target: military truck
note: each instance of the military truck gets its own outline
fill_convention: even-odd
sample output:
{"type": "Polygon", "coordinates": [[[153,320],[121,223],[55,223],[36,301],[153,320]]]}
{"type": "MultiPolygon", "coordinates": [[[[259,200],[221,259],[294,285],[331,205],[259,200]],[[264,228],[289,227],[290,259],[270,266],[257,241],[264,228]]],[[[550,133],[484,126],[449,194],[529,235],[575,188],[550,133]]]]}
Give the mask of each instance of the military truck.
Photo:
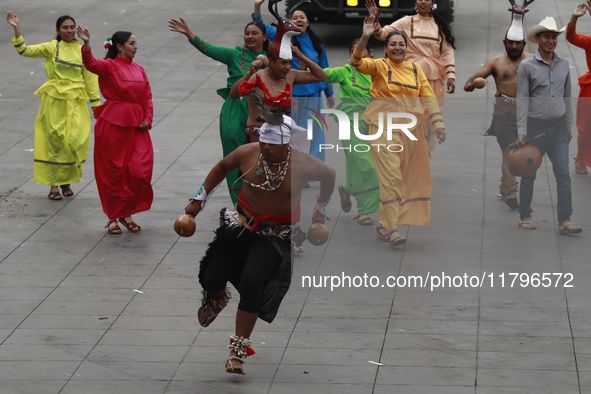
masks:
{"type": "MultiPolygon", "coordinates": [[[[305,11],[311,21],[320,22],[325,22],[337,24],[358,23],[361,18],[365,18],[368,14],[365,5],[365,0],[311,0],[301,5],[301,9],[305,11]]],[[[382,23],[388,23],[403,16],[415,13],[415,0],[376,0],[376,4],[380,10],[380,20],[382,23]]],[[[453,20],[453,0],[435,0],[438,14],[450,24],[453,20]]],[[[286,10],[289,10],[301,0],[286,0],[286,10]]]]}

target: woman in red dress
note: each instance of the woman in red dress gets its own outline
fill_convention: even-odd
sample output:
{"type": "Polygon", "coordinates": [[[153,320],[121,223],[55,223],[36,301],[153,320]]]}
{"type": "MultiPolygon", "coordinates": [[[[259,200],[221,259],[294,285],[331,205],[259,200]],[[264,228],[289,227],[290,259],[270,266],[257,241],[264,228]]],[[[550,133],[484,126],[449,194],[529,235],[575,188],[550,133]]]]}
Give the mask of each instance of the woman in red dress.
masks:
{"type": "Polygon", "coordinates": [[[117,220],[131,232],[141,232],[141,227],[134,222],[130,215],[150,209],[153,199],[153,191],[151,183],[154,158],[152,143],[149,132],[153,119],[153,108],[151,88],[146,74],[142,66],[133,62],[137,49],[137,40],[131,32],[119,31],[104,43],[108,50],[104,60],[95,58],[92,54],[89,42],[90,34],[87,29],[78,27],[78,35],[84,42],[82,49],[83,62],[86,68],[99,76],[99,85],[101,93],[106,100],[104,104],[95,109],[96,120],[94,154],[95,176],[103,209],[108,218],[107,228],[109,234],[121,234],[121,229],[118,225],[117,220]]]}
{"type": "Polygon", "coordinates": [[[579,4],[574,10],[569,23],[567,27],[566,36],[567,41],[572,44],[585,50],[586,59],[589,71],[583,75],[579,77],[578,81],[580,86],[576,115],[576,125],[578,130],[577,145],[577,154],[574,160],[576,174],[588,174],[587,167],[591,167],[591,114],[589,110],[589,104],[591,101],[591,35],[578,34],[576,31],[576,25],[578,18],[582,16],[588,11],[591,13],[591,0],[585,3],[579,4]]]}

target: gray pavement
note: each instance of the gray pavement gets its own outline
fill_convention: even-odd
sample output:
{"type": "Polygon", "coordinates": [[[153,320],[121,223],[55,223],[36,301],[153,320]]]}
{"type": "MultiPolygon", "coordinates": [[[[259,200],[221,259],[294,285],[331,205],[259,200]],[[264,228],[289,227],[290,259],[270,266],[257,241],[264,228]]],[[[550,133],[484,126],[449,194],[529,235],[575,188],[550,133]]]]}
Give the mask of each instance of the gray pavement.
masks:
{"type": "MultiPolygon", "coordinates": [[[[46,187],[32,183],[33,124],[39,103],[33,92],[44,82],[43,62],[18,57],[9,41],[13,30],[4,21],[0,26],[0,198],[0,394],[143,393],[355,393],[433,393],[442,394],[591,393],[591,344],[590,269],[591,177],[572,174],[575,221],[586,229],[580,237],[558,236],[555,227],[555,182],[547,159],[538,172],[534,200],[534,217],[540,227],[530,232],[517,228],[518,216],[497,199],[500,155],[495,139],[482,136],[490,120],[493,86],[469,95],[460,90],[464,82],[487,59],[503,50],[501,41],[509,22],[508,1],[456,0],[456,18],[458,93],[448,97],[445,112],[449,140],[437,149],[432,160],[433,178],[432,225],[403,229],[409,241],[405,247],[392,251],[373,237],[374,228],[355,225],[352,213],[341,213],[336,192],[329,207],[331,240],[321,248],[305,244],[304,255],[296,259],[292,286],[274,324],[259,322],[252,337],[257,354],[247,360],[245,377],[224,373],[227,335],[232,332],[236,298],[211,327],[202,330],[195,319],[200,296],[196,278],[198,262],[213,234],[219,209],[230,202],[223,184],[198,219],[197,235],[179,239],[171,225],[213,164],[221,157],[217,116],[222,102],[214,90],[225,85],[225,67],[197,53],[182,37],[166,30],[167,18],[183,16],[204,39],[220,45],[238,45],[251,8],[251,0],[217,1],[212,0],[30,1],[4,0],[0,11],[12,10],[20,15],[24,36],[30,44],[50,39],[56,17],[68,12],[92,32],[92,44],[98,53],[104,38],[119,28],[134,31],[141,45],[136,60],[146,67],[154,92],[155,201],[151,210],[136,216],[144,231],[108,237],[94,179],[91,155],[75,197],[61,202],[48,201],[46,187]],[[334,288],[302,285],[303,276],[364,276],[380,278],[379,287],[334,288]],[[415,284],[395,288],[381,287],[388,276],[406,277],[453,277],[456,283],[432,289],[415,284]],[[551,288],[521,281],[545,273],[561,274],[572,287],[553,275],[551,288]],[[485,279],[481,286],[459,282],[463,277],[485,279]]],[[[317,31],[328,41],[331,65],[345,64],[348,42],[360,33],[360,25],[345,27],[318,26],[317,31]]],[[[536,0],[526,18],[528,26],[551,14],[564,26],[578,1],[536,0]]],[[[558,52],[571,59],[574,91],[577,95],[576,76],[587,71],[583,50],[571,47],[560,37],[558,52]]],[[[304,192],[303,217],[308,219],[318,185],[304,192]]],[[[327,161],[337,169],[339,181],[343,179],[343,154],[329,154],[327,161]]],[[[580,20],[579,31],[591,32],[591,17],[580,20]]]]}

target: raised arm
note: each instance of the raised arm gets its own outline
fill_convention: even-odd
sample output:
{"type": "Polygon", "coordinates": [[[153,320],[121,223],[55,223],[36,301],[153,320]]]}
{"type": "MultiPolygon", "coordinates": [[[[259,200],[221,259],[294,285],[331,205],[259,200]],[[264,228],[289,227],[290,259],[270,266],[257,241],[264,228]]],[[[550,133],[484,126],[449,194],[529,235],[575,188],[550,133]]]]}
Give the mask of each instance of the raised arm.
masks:
{"type": "Polygon", "coordinates": [[[255,21],[262,20],[261,10],[261,6],[264,2],[264,0],[255,0],[254,3],[254,11],[252,17],[253,20],[255,21]]]}
{"type": "Polygon", "coordinates": [[[22,36],[22,33],[20,25],[20,21],[17,15],[10,11],[8,11],[6,17],[7,22],[14,28],[14,38],[18,38],[22,36]]]}
{"type": "Polygon", "coordinates": [[[14,36],[11,40],[19,55],[26,57],[36,58],[53,56],[55,45],[53,45],[49,42],[33,45],[27,45],[23,38],[19,19],[16,14],[8,11],[6,19],[9,24],[14,27],[14,36]]]}
{"type": "Polygon", "coordinates": [[[77,29],[77,34],[79,38],[83,40],[84,43],[81,50],[82,52],[82,58],[85,68],[91,72],[100,76],[108,73],[109,69],[108,65],[104,60],[95,58],[92,53],[90,42],[90,33],[88,29],[78,26],[77,29]]]}
{"type": "Polygon", "coordinates": [[[177,32],[186,36],[191,44],[195,39],[197,34],[193,32],[188,25],[188,23],[182,18],[177,19],[179,20],[173,19],[168,20],[168,26],[170,31],[177,32]]]}
{"type": "Polygon", "coordinates": [[[371,15],[363,21],[363,27],[362,34],[353,51],[350,57],[350,65],[364,74],[371,75],[375,72],[375,65],[376,63],[374,59],[364,59],[363,57],[367,43],[374,31],[375,19],[374,15],[371,15]]]}
{"type": "Polygon", "coordinates": [[[576,46],[584,48],[591,44],[591,36],[579,34],[576,33],[576,25],[579,18],[589,11],[591,16],[591,1],[589,0],[586,3],[580,4],[574,10],[570,20],[567,27],[566,36],[567,41],[572,44],[576,46]]]}
{"type": "Polygon", "coordinates": [[[375,19],[374,30],[373,34],[378,34],[381,30],[381,28],[379,20],[379,9],[376,4],[374,0],[367,0],[366,3],[366,7],[370,16],[374,16],[375,19]]]}
{"type": "Polygon", "coordinates": [[[177,19],[169,19],[168,24],[170,31],[178,32],[186,36],[191,44],[198,50],[207,56],[211,58],[227,65],[234,60],[235,57],[239,52],[234,48],[225,47],[214,45],[203,40],[194,32],[190,28],[187,22],[182,18],[177,19]]]}
{"type": "Polygon", "coordinates": [[[261,6],[264,0],[255,0],[254,5],[254,11],[251,17],[254,22],[262,22],[265,26],[267,35],[270,42],[275,38],[277,29],[276,27],[271,25],[264,22],[261,12],[261,6]]]}
{"type": "Polygon", "coordinates": [[[248,81],[255,75],[257,71],[263,68],[263,61],[261,58],[257,57],[251,64],[249,69],[245,75],[234,83],[229,93],[229,97],[232,99],[236,99],[240,98],[239,85],[244,81],[248,81]]]}
{"type": "Polygon", "coordinates": [[[355,51],[360,52],[364,52],[370,38],[374,31],[375,21],[375,16],[371,15],[364,19],[363,26],[362,34],[360,38],[355,47],[355,51]]]}
{"type": "Polygon", "coordinates": [[[296,47],[292,45],[292,50],[293,56],[297,58],[300,64],[304,64],[309,71],[293,70],[295,76],[294,80],[294,84],[304,84],[308,83],[321,82],[325,80],[327,76],[323,70],[320,65],[319,65],[312,60],[303,55],[300,50],[296,47]]]}

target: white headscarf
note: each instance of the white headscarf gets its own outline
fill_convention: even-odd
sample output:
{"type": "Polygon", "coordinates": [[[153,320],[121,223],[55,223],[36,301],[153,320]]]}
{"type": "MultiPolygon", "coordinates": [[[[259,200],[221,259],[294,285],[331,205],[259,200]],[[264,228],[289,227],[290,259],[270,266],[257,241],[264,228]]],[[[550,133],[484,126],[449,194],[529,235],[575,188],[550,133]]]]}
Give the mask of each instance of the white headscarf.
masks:
{"type": "Polygon", "coordinates": [[[274,125],[269,123],[265,123],[260,127],[259,132],[260,133],[259,138],[260,142],[278,145],[283,144],[289,144],[291,137],[291,124],[292,120],[289,116],[283,115],[283,123],[280,125],[274,125]]]}

